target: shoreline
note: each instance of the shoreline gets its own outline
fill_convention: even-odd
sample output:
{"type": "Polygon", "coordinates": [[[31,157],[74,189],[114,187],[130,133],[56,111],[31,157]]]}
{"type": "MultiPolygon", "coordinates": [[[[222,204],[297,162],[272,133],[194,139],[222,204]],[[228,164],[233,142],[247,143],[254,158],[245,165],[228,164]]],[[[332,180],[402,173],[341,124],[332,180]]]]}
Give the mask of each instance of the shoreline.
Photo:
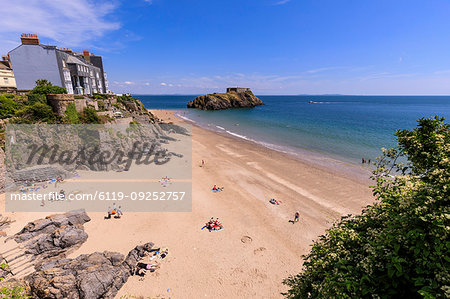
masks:
{"type": "MultiPolygon", "coordinates": [[[[87,212],[91,220],[84,225],[88,240],[67,257],[74,258],[82,254],[109,251],[126,254],[137,245],[150,242],[169,248],[169,254],[157,272],[147,274],[144,281],[132,275],[114,298],[152,297],[189,298],[209,297],[218,298],[281,298],[280,293],[287,289],[281,282],[287,277],[299,273],[302,267],[302,255],[308,253],[313,240],[318,239],[332,223],[343,215],[360,212],[362,208],[374,201],[369,184],[304,163],[288,155],[240,139],[222,135],[193,125],[192,130],[192,212],[128,212],[124,206],[122,219],[104,220],[105,212],[87,212]],[[209,232],[200,228],[212,217],[219,218],[224,227],[223,231],[209,232]],[[217,193],[210,192],[213,185],[224,186],[224,191],[217,193]],[[300,221],[294,224],[289,222],[298,210],[300,214],[300,221]],[[270,197],[281,201],[280,206],[269,203],[270,197]],[[207,161],[201,168],[201,160],[207,161]]],[[[0,212],[16,221],[6,231],[9,236],[19,231],[29,222],[49,215],[41,212],[21,213],[4,213],[4,204],[0,212]]],[[[182,122],[169,110],[150,110],[155,116],[168,122],[182,122]]],[[[139,178],[137,168],[126,175],[139,178]]],[[[71,183],[67,181],[64,189],[69,188],[71,183]]],[[[105,173],[103,178],[109,178],[109,174],[105,173]]]]}
{"type": "Polygon", "coordinates": [[[344,176],[350,179],[363,183],[369,183],[373,182],[370,178],[373,169],[332,156],[325,153],[316,151],[312,149],[303,148],[297,152],[278,149],[271,147],[270,145],[277,146],[273,144],[266,144],[250,138],[243,138],[231,132],[220,130],[216,130],[208,126],[202,126],[193,120],[190,119],[179,114],[180,110],[160,109],[149,109],[149,111],[159,111],[172,113],[173,117],[172,119],[177,118],[184,122],[186,122],[203,130],[206,130],[223,137],[230,138],[239,142],[245,142],[263,149],[271,150],[286,156],[297,160],[312,167],[315,167],[325,171],[331,172],[339,176],[344,176]]]}

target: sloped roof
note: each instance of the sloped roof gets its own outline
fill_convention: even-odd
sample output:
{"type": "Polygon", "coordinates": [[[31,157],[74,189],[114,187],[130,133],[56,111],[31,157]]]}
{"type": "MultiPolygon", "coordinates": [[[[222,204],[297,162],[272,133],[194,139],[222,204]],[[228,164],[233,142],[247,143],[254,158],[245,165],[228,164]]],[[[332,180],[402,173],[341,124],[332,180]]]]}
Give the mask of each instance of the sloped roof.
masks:
{"type": "Polygon", "coordinates": [[[0,62],[0,69],[4,69],[11,70],[11,69],[8,65],[7,66],[5,62],[1,61],[0,62]]]}
{"type": "Polygon", "coordinates": [[[68,56],[67,63],[80,64],[86,66],[91,66],[89,65],[80,59],[74,56],[69,54],[68,56]]]}

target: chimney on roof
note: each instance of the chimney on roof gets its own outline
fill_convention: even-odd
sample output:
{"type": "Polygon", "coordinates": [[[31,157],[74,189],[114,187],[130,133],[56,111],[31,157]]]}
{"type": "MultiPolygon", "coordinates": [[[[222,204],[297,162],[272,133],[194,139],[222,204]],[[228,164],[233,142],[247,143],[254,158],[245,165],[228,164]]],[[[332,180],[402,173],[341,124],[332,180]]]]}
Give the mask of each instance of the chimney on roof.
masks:
{"type": "Polygon", "coordinates": [[[11,63],[9,58],[9,54],[7,57],[7,55],[3,55],[5,56],[2,56],[2,60],[4,64],[8,66],[10,68],[12,68],[11,63]]]}
{"type": "Polygon", "coordinates": [[[60,50],[64,51],[63,52],[67,53],[72,54],[72,50],[69,48],[64,48],[60,50]]]}
{"type": "Polygon", "coordinates": [[[35,34],[30,34],[22,33],[21,36],[21,40],[22,44],[27,45],[39,45],[40,43],[40,41],[37,35],[35,34]]]}
{"type": "Polygon", "coordinates": [[[83,56],[85,60],[89,63],[90,63],[90,54],[88,50],[83,50],[83,56]]]}

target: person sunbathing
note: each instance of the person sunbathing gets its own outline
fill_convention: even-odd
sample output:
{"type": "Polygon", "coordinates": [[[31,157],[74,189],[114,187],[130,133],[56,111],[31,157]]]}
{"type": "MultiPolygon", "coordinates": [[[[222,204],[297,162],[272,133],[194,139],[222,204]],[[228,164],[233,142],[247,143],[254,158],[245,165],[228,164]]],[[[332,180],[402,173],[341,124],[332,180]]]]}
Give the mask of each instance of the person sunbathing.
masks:
{"type": "Polygon", "coordinates": [[[273,198],[271,198],[269,202],[272,204],[274,204],[278,205],[282,202],[280,201],[279,201],[273,198]]]}
{"type": "Polygon", "coordinates": [[[160,259],[163,259],[168,255],[169,251],[167,248],[162,254],[161,252],[160,259]]]}
{"type": "Polygon", "coordinates": [[[216,223],[212,228],[212,229],[217,231],[218,230],[222,229],[223,227],[221,223],[216,223]]]}
{"type": "Polygon", "coordinates": [[[156,263],[155,264],[141,263],[141,262],[137,264],[136,269],[136,274],[140,276],[144,276],[145,275],[147,270],[148,270],[151,272],[153,272],[160,267],[160,265],[156,263]]]}
{"type": "Polygon", "coordinates": [[[202,226],[202,231],[204,228],[208,228],[206,229],[211,230],[212,227],[214,223],[213,217],[211,217],[211,219],[206,223],[205,224],[203,228],[202,226]]]}

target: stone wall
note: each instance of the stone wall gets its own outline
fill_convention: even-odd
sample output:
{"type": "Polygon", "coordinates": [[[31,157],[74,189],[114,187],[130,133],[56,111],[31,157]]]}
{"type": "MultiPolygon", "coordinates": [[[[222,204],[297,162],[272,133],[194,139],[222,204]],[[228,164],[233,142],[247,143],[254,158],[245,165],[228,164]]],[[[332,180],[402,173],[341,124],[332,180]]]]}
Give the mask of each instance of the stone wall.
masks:
{"type": "Polygon", "coordinates": [[[116,124],[130,124],[131,121],[133,121],[133,117],[127,117],[123,118],[116,118],[114,122],[116,124]]]}
{"type": "Polygon", "coordinates": [[[48,96],[47,94],[47,99],[48,103],[52,106],[53,110],[59,115],[63,115],[66,110],[68,105],[71,103],[75,103],[75,105],[77,112],[81,112],[86,108],[87,104],[85,99],[75,99],[73,94],[50,94],[48,96]]]}

